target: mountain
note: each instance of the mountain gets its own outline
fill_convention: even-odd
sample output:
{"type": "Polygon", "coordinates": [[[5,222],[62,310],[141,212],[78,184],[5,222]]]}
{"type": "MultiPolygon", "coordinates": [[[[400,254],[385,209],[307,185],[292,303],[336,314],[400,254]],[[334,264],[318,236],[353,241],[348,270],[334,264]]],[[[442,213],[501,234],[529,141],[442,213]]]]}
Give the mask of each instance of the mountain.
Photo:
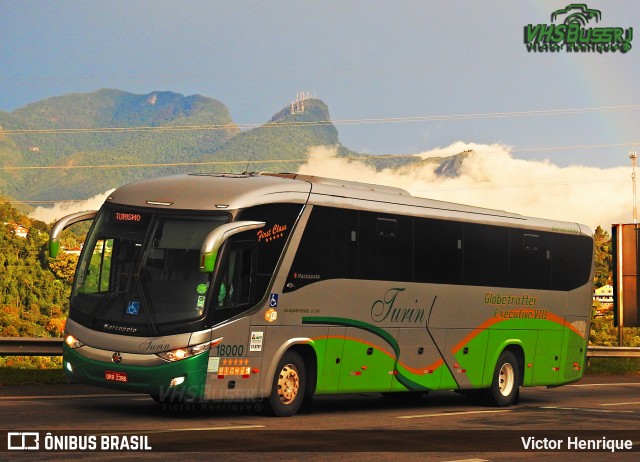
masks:
{"type": "MultiPolygon", "coordinates": [[[[309,147],[328,146],[336,148],[340,157],[367,157],[341,145],[336,127],[332,123],[327,105],[319,99],[308,99],[280,110],[270,120],[258,127],[242,131],[234,122],[227,107],[219,101],[199,95],[186,96],[168,91],[157,91],[142,95],[111,89],[103,89],[93,93],[73,94],[42,100],[11,112],[0,112],[0,194],[14,197],[22,201],[57,201],[87,198],[135,180],[186,172],[295,171],[307,158],[309,147]]],[[[457,157],[425,159],[415,156],[369,156],[366,162],[378,169],[395,169],[409,165],[437,164],[440,174],[447,176],[456,174],[462,159],[457,157]]]]}
{"type": "Polygon", "coordinates": [[[241,133],[230,140],[216,152],[204,156],[200,159],[205,162],[226,159],[247,162],[240,167],[235,167],[235,171],[242,171],[249,166],[248,170],[295,171],[299,165],[303,163],[307,156],[307,152],[310,147],[322,145],[327,146],[340,146],[338,131],[331,122],[328,108],[323,101],[315,99],[304,100],[304,112],[293,111],[288,106],[273,116],[270,121],[261,126],[241,133]],[[284,162],[273,162],[281,159],[284,162]]]}
{"type": "MultiPolygon", "coordinates": [[[[0,191],[18,198],[32,200],[74,198],[85,198],[132,180],[157,175],[161,169],[147,167],[115,168],[102,168],[98,176],[95,169],[72,169],[24,170],[34,166],[121,165],[190,162],[197,161],[202,155],[213,152],[239,133],[226,106],[217,100],[198,95],[186,96],[170,92],[155,92],[145,95],[138,95],[117,90],[102,90],[88,94],[73,94],[40,101],[10,113],[0,112],[0,161],[3,166],[23,167],[23,170],[2,170],[0,174],[0,191]],[[21,131],[28,132],[7,135],[4,131],[21,131]],[[49,133],[33,132],[49,129],[49,133]]],[[[164,173],[171,173],[171,169],[164,169],[164,173]]]]}

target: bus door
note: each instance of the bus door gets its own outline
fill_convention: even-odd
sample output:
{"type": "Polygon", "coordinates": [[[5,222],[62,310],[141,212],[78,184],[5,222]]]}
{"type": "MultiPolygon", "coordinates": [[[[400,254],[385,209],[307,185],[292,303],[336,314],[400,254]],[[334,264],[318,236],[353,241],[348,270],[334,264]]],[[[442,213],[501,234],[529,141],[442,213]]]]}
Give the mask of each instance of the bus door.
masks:
{"type": "Polygon", "coordinates": [[[320,368],[318,376],[318,382],[316,388],[316,393],[337,393],[340,379],[340,374],[342,363],[346,329],[345,327],[329,327],[327,337],[324,356],[324,361],[320,368]]]}
{"type": "Polygon", "coordinates": [[[567,323],[571,325],[573,329],[565,328],[562,352],[564,355],[561,368],[562,374],[562,382],[580,378],[586,366],[585,362],[587,345],[586,338],[587,335],[586,330],[588,321],[585,317],[567,316],[567,323]]]}
{"type": "Polygon", "coordinates": [[[532,386],[540,385],[557,384],[560,376],[560,367],[562,359],[563,330],[559,324],[557,329],[549,329],[539,330],[537,340],[535,358],[534,360],[532,386]]]}

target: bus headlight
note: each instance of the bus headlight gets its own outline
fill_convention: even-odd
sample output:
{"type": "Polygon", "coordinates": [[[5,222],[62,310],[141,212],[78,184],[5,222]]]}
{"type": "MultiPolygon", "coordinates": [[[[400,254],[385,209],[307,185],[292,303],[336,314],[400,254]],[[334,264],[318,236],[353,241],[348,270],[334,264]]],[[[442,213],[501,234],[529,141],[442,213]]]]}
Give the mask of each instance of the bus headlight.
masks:
{"type": "Polygon", "coordinates": [[[85,345],[85,344],[81,342],[71,334],[67,334],[65,337],[65,342],[70,348],[75,349],[85,345]]]}
{"type": "Polygon", "coordinates": [[[157,356],[167,361],[173,362],[188,358],[205,352],[210,350],[214,346],[219,344],[222,340],[222,337],[213,341],[208,342],[193,346],[189,347],[180,348],[161,353],[157,353],[157,356]]]}

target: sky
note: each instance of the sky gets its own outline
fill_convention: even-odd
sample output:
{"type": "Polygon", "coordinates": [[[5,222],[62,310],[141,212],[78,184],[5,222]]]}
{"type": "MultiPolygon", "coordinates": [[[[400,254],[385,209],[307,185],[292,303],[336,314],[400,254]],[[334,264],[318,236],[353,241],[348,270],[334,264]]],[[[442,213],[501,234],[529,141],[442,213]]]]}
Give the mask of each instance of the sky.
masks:
{"type": "MultiPolygon", "coordinates": [[[[48,97],[113,88],[140,94],[168,90],[188,95],[199,94],[217,99],[228,107],[236,124],[263,123],[293,100],[297,92],[305,91],[327,103],[343,145],[353,150],[373,154],[416,154],[441,151],[462,143],[491,146],[508,153],[509,159],[530,161],[520,174],[519,182],[527,179],[527,169],[548,162],[569,174],[574,166],[586,167],[592,181],[615,176],[615,185],[630,178],[629,151],[640,148],[639,118],[640,112],[640,38],[633,40],[629,52],[529,52],[524,42],[525,25],[551,24],[551,13],[569,6],[569,0],[406,1],[366,0],[240,0],[142,1],[42,0],[0,1],[0,111],[9,111],[48,97]]],[[[587,7],[601,11],[601,18],[586,27],[632,27],[640,33],[640,3],[636,0],[591,0],[587,7]]]]}

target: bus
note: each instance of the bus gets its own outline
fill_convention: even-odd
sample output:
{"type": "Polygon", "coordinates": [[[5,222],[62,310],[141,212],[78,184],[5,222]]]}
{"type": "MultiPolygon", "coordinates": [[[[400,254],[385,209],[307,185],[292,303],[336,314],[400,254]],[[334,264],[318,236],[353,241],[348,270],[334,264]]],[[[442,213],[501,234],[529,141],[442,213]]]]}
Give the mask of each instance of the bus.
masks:
{"type": "Polygon", "coordinates": [[[65,330],[63,366],[68,381],[144,393],[161,402],[257,401],[275,416],[292,416],[315,395],[378,392],[393,397],[419,395],[435,390],[454,390],[498,407],[517,404],[521,387],[561,385],[579,380],[584,372],[591,312],[593,277],[593,241],[591,229],[583,225],[415,197],[402,189],[299,174],[250,173],[246,174],[186,174],[137,182],[115,189],[98,211],[79,212],[60,219],[51,229],[49,247],[52,258],[59,252],[61,231],[76,222],[92,220],[76,269],[65,330]]]}

